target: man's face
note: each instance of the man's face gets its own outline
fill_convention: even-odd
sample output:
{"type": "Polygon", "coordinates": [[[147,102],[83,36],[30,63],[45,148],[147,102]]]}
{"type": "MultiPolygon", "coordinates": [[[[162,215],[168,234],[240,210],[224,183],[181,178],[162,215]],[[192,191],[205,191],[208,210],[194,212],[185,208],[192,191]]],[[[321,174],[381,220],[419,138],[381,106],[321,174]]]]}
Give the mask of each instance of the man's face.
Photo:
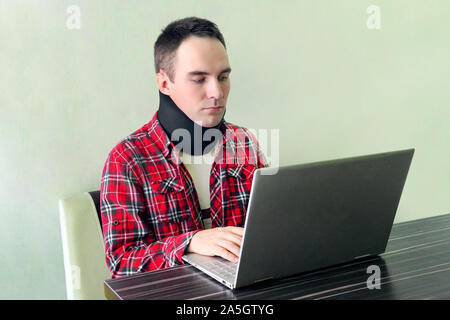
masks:
{"type": "Polygon", "coordinates": [[[194,122],[205,127],[212,127],[217,125],[224,115],[226,106],[227,99],[230,89],[230,81],[229,76],[231,69],[229,65],[227,53],[220,41],[214,38],[191,36],[183,41],[177,50],[174,62],[174,82],[172,83],[165,73],[161,71],[157,77],[159,87],[162,93],[169,95],[178,107],[194,122]]]}

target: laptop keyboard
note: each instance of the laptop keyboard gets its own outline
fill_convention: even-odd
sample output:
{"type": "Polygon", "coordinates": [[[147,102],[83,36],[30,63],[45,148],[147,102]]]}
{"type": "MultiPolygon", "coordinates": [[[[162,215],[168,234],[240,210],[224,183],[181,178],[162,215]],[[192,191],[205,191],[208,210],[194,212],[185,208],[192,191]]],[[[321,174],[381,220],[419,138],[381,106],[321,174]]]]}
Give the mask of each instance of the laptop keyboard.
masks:
{"type": "Polygon", "coordinates": [[[234,277],[236,276],[237,268],[237,264],[234,263],[221,258],[219,259],[215,259],[214,261],[204,264],[204,268],[205,267],[212,272],[222,277],[234,277]]]}

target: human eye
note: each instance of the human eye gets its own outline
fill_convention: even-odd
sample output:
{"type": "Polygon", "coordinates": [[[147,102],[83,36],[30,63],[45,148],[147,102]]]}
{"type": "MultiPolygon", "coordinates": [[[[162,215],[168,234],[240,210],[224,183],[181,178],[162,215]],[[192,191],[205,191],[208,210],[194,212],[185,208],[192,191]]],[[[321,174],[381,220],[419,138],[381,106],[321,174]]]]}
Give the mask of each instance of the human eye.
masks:
{"type": "Polygon", "coordinates": [[[196,83],[203,83],[205,80],[205,78],[200,78],[202,79],[195,79],[191,80],[194,81],[196,83]]]}
{"type": "Polygon", "coordinates": [[[226,81],[228,79],[228,75],[223,76],[219,77],[219,81],[226,81]]]}

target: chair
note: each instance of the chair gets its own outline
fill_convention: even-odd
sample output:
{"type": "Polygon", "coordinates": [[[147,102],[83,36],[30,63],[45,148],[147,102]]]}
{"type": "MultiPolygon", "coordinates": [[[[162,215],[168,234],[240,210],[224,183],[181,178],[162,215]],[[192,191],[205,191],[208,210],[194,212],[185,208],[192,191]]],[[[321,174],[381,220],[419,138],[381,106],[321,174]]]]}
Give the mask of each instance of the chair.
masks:
{"type": "Polygon", "coordinates": [[[104,292],[103,281],[110,278],[111,276],[106,264],[104,241],[101,227],[100,204],[99,205],[100,194],[99,190],[92,192],[87,192],[65,199],[59,200],[59,212],[63,251],[66,285],[67,298],[71,300],[86,299],[105,299],[104,292]]]}

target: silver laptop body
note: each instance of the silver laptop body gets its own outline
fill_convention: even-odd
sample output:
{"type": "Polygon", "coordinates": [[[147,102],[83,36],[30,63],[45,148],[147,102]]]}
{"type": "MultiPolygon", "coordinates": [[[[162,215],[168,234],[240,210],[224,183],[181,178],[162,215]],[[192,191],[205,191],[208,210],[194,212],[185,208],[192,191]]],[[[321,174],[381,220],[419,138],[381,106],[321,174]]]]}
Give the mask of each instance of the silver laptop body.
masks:
{"type": "Polygon", "coordinates": [[[253,179],[240,253],[239,262],[235,264],[218,257],[210,257],[192,253],[184,254],[183,259],[231,289],[242,287],[265,280],[279,278],[323,268],[350,261],[357,258],[381,254],[385,250],[414,151],[413,149],[312,163],[280,167],[275,175],[272,168],[260,168],[255,171],[253,179]]]}

